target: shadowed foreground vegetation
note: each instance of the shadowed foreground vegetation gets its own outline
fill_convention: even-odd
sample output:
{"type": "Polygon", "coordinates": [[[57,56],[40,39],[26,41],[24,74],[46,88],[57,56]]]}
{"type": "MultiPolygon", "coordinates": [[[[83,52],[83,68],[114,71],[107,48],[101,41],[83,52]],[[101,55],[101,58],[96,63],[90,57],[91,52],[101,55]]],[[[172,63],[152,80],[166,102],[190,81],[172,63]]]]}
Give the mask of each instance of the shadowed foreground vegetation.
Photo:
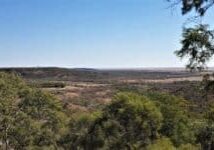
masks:
{"type": "Polygon", "coordinates": [[[35,87],[29,86],[19,77],[13,74],[0,73],[0,149],[7,150],[13,149],[18,150],[66,150],[70,149],[75,150],[96,150],[121,149],[134,150],[136,149],[149,150],[207,150],[214,149],[214,105],[207,105],[207,109],[202,113],[198,113],[190,110],[191,102],[179,97],[164,93],[156,92],[118,92],[110,103],[96,109],[89,111],[73,111],[67,108],[65,104],[54,96],[35,87]]]}

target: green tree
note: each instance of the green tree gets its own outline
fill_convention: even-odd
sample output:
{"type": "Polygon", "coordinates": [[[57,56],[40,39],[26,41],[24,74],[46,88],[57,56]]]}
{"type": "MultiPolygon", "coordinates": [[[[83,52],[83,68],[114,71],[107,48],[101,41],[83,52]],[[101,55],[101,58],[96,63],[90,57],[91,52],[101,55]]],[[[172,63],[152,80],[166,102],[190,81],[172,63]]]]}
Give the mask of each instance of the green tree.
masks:
{"type": "Polygon", "coordinates": [[[35,89],[29,87],[17,76],[13,74],[0,73],[0,141],[3,143],[2,148],[6,150],[11,149],[19,150],[32,149],[59,149],[58,141],[60,138],[61,132],[63,132],[65,123],[68,120],[63,110],[62,105],[56,98],[49,94],[45,92],[35,89]]]}
{"type": "Polygon", "coordinates": [[[11,134],[16,126],[15,124],[17,120],[18,117],[20,117],[20,111],[17,104],[20,97],[19,96],[20,93],[25,87],[24,83],[16,76],[14,75],[9,75],[4,73],[0,73],[0,138],[3,143],[4,146],[3,146],[6,150],[10,148],[11,138],[11,134]]]}
{"type": "MultiPolygon", "coordinates": [[[[71,136],[73,129],[71,129],[71,133],[68,133],[71,139],[70,143],[74,142],[79,144],[78,148],[87,150],[94,149],[140,149],[144,148],[148,145],[153,141],[159,138],[158,131],[160,129],[162,120],[162,116],[159,110],[152,101],[143,96],[132,93],[118,93],[115,97],[111,104],[110,104],[103,109],[102,114],[99,115],[91,122],[86,130],[81,130],[80,136],[77,136],[76,132],[75,136],[71,136]],[[76,141],[79,140],[80,142],[76,141]]],[[[83,120],[76,125],[82,126],[86,126],[82,122],[83,120]]],[[[76,149],[73,147],[67,147],[67,149],[76,149]]]]}
{"type": "Polygon", "coordinates": [[[201,150],[200,145],[186,144],[181,145],[178,149],[179,150],[201,150]]]}
{"type": "Polygon", "coordinates": [[[72,150],[84,148],[83,147],[84,144],[86,148],[87,147],[87,143],[86,145],[88,139],[86,137],[89,128],[94,122],[99,116],[100,118],[101,112],[93,112],[89,114],[88,112],[79,112],[74,114],[73,114],[70,121],[69,125],[69,129],[61,138],[60,143],[63,147],[65,149],[72,149],[72,150]]]}
{"type": "Polygon", "coordinates": [[[198,141],[201,145],[203,150],[213,150],[214,148],[214,106],[212,103],[208,108],[206,112],[205,113],[205,117],[204,115],[205,120],[202,124],[200,128],[199,129],[198,135],[197,138],[198,141]]]}
{"type": "Polygon", "coordinates": [[[39,129],[37,127],[37,122],[33,120],[28,116],[24,113],[19,111],[16,116],[14,120],[14,123],[12,128],[9,133],[10,146],[16,150],[21,150],[28,149],[29,146],[32,145],[32,142],[34,138],[34,136],[38,131],[39,129]]]}
{"type": "Polygon", "coordinates": [[[163,138],[156,140],[154,143],[148,146],[147,146],[146,150],[176,150],[176,149],[170,140],[166,138],[163,138]]]}
{"type": "Polygon", "coordinates": [[[214,36],[213,31],[209,30],[207,25],[197,25],[196,27],[192,28],[185,28],[183,31],[183,38],[181,42],[182,46],[183,47],[179,50],[175,52],[177,56],[182,58],[184,57],[188,57],[189,59],[189,61],[186,67],[192,70],[195,69],[199,70],[204,69],[206,64],[214,54],[214,40],[213,42],[214,36]]]}
{"type": "MultiPolygon", "coordinates": [[[[184,57],[188,57],[189,61],[188,65],[187,63],[187,68],[191,69],[200,70],[204,69],[204,68],[208,61],[212,58],[214,51],[214,42],[213,40],[214,36],[213,31],[208,28],[209,26],[205,24],[200,23],[198,26],[198,24],[194,27],[184,28],[183,30],[183,34],[181,42],[182,47],[181,49],[176,51],[177,56],[182,58],[184,57]]],[[[166,0],[177,6],[181,3],[181,6],[182,14],[185,15],[194,10],[195,10],[195,14],[199,17],[203,17],[206,13],[208,9],[214,5],[214,1],[212,0],[166,0]]]]}
{"type": "Polygon", "coordinates": [[[193,126],[193,122],[192,121],[189,117],[188,110],[188,102],[182,98],[163,93],[160,93],[153,92],[144,94],[151,100],[155,102],[158,107],[159,107],[163,117],[163,120],[162,125],[159,131],[161,135],[170,138],[173,143],[176,147],[178,147],[182,144],[193,143],[195,142],[195,133],[192,127],[193,126]]]}
{"type": "Polygon", "coordinates": [[[48,146],[57,148],[57,142],[60,138],[60,133],[62,129],[64,129],[65,122],[67,121],[66,115],[64,114],[62,104],[54,97],[48,93],[47,92],[43,92],[39,90],[32,89],[25,93],[25,95],[22,99],[19,104],[19,108],[26,114],[32,118],[34,120],[38,122],[39,131],[36,134],[33,143],[34,144],[41,147],[44,146],[48,146]]]}

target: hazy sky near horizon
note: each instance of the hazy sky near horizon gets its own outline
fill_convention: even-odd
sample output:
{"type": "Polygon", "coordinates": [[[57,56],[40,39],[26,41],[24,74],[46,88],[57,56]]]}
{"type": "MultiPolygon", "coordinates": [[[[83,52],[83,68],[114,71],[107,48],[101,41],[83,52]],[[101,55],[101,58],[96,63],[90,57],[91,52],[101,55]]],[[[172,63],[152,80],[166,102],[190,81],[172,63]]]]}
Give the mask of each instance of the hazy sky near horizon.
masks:
{"type": "MultiPolygon", "coordinates": [[[[179,41],[183,25],[187,17],[181,17],[179,7],[173,11],[166,8],[170,5],[164,0],[0,0],[0,67],[19,67],[42,66],[75,67],[106,68],[158,67],[183,67],[185,62],[181,62],[172,52],[180,47],[179,41]]],[[[213,26],[213,22],[210,21],[214,16],[209,13],[204,20],[213,26]]]]}

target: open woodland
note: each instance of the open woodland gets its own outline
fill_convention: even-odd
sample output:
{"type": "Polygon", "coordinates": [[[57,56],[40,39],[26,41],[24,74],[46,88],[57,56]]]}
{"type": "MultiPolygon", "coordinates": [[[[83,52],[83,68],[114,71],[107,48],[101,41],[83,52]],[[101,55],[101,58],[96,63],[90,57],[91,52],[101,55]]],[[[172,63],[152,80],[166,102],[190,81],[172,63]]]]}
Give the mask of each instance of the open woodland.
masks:
{"type": "MultiPolygon", "coordinates": [[[[207,23],[204,17],[213,10],[214,0],[165,0],[171,9],[179,8],[181,16],[192,15],[186,19],[189,23],[184,23],[180,43],[180,48],[174,52],[177,57],[182,58],[186,61],[186,68],[157,68],[135,69],[101,69],[79,68],[70,69],[53,67],[11,68],[0,68],[0,150],[214,150],[214,69],[208,67],[213,59],[214,51],[214,33],[211,22],[207,23]]],[[[126,19],[125,15],[132,18],[126,22],[119,22],[116,29],[126,33],[126,29],[120,28],[123,23],[129,26],[130,21],[136,17],[131,15],[138,6],[129,2],[121,9],[125,13],[120,16],[115,17],[119,12],[115,6],[106,11],[99,10],[96,3],[84,3],[84,6],[77,1],[67,4],[77,4],[74,10],[78,12],[79,8],[84,11],[89,9],[88,4],[99,11],[91,9],[92,19],[96,25],[98,20],[104,18],[99,16],[100,11],[113,20],[109,24],[101,24],[94,27],[86,16],[91,11],[79,12],[76,16],[72,16],[71,9],[64,11],[66,7],[55,2],[50,4],[64,12],[59,14],[51,9],[46,21],[39,21],[44,15],[40,11],[48,14],[47,8],[37,4],[36,14],[37,18],[31,18],[34,6],[32,2],[29,6],[15,1],[14,6],[3,1],[5,15],[0,14],[1,22],[6,28],[12,29],[14,36],[6,35],[4,29],[0,30],[4,36],[0,37],[1,43],[6,48],[3,52],[8,52],[19,44],[18,40],[21,35],[25,37],[23,48],[28,50],[30,47],[38,50],[39,46],[44,46],[34,59],[39,61],[44,49],[48,48],[47,43],[51,44],[48,55],[55,49],[53,43],[66,40],[57,36],[53,38],[52,32],[61,27],[66,34],[61,34],[72,39],[67,39],[67,50],[72,48],[68,46],[76,37],[69,36],[68,29],[74,22],[68,22],[61,26],[70,12],[70,17],[77,21],[74,26],[73,34],[77,36],[81,33],[78,27],[82,27],[84,37],[79,36],[79,40],[73,42],[75,50],[83,50],[76,45],[84,45],[83,38],[92,46],[91,50],[96,49],[96,44],[109,48],[108,37],[104,38],[105,46],[96,41],[101,37],[90,36],[96,42],[91,44],[88,35],[90,30],[99,33],[113,23],[118,19],[126,19]],[[14,13],[14,8],[21,6],[29,11],[23,15],[28,18],[27,22],[23,22],[9,13],[5,13],[9,5],[14,7],[9,10],[14,13]],[[38,22],[46,26],[41,33],[35,34],[37,41],[25,42],[30,37],[28,32],[22,32],[21,28],[30,31],[40,27],[38,22]],[[52,18],[57,27],[53,30],[49,30],[49,36],[43,36],[49,40],[43,43],[42,33],[51,28],[51,24],[47,20],[52,18]],[[36,20],[37,24],[21,27],[36,20]],[[124,8],[132,8],[132,11],[128,12],[124,8]],[[117,12],[108,16],[111,11],[117,12]],[[15,40],[10,43],[8,39],[15,40]],[[35,42],[35,46],[29,46],[35,42]],[[80,17],[84,18],[81,23],[80,17]],[[59,17],[60,21],[54,18],[59,17]]],[[[159,20],[148,34],[146,42],[150,43],[150,47],[158,49],[164,45],[156,45],[154,36],[158,36],[158,42],[167,36],[168,25],[164,27],[164,37],[152,31],[160,26],[165,21],[152,14],[157,10],[153,9],[149,17],[143,13],[149,23],[150,19],[159,20]]],[[[12,50],[16,65],[19,52],[12,50]]],[[[120,43],[130,42],[133,37],[130,31],[129,38],[120,43]]],[[[10,65],[9,58],[3,57],[3,61],[10,65]]],[[[23,13],[20,8],[15,14],[19,16],[23,13]]],[[[130,45],[135,49],[136,39],[130,45]]],[[[115,37],[119,39],[124,35],[120,33],[115,37]]],[[[81,56],[73,59],[84,59],[80,51],[81,56]]],[[[137,21],[132,28],[138,28],[137,21]]],[[[146,5],[141,9],[150,10],[146,5]]],[[[98,6],[108,6],[103,2],[98,6]]],[[[27,60],[26,50],[23,58],[27,60]]],[[[110,29],[104,32],[112,32],[116,32],[110,29]]],[[[108,61],[114,61],[113,55],[108,61]]],[[[166,54],[161,52],[159,58],[166,54]]],[[[124,57],[128,64],[129,59],[124,57]]],[[[63,58],[68,58],[66,53],[63,58]]],[[[60,54],[55,51],[55,55],[60,54]]],[[[104,58],[99,58],[102,62],[104,58]]],[[[116,47],[112,50],[113,54],[116,47]]],[[[125,48],[126,53],[129,50],[125,48]]]]}
{"type": "Polygon", "coordinates": [[[177,68],[164,69],[124,70],[75,69],[55,68],[3,68],[0,73],[1,121],[0,129],[1,147],[3,149],[21,149],[19,150],[50,149],[78,149],[90,150],[103,149],[134,149],[157,150],[171,150],[175,149],[184,150],[198,150],[202,149],[206,150],[211,146],[213,137],[212,133],[213,115],[214,106],[212,105],[214,98],[213,92],[206,91],[202,88],[204,83],[203,74],[198,72],[193,73],[177,68]]]}

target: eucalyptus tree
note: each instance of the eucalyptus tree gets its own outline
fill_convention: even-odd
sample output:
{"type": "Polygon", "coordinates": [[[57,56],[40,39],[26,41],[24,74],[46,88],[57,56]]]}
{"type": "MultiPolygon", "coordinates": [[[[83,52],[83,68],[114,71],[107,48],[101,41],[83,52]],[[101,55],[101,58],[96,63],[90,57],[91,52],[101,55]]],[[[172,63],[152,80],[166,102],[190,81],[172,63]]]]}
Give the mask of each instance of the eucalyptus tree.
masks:
{"type": "MultiPolygon", "coordinates": [[[[188,68],[192,70],[200,70],[200,71],[206,68],[206,65],[209,60],[213,57],[214,51],[214,34],[213,30],[210,29],[208,24],[205,24],[201,22],[200,23],[196,23],[196,25],[192,27],[184,28],[183,31],[181,43],[181,48],[175,52],[177,56],[182,58],[186,56],[189,60],[187,65],[187,69],[188,68]]],[[[214,0],[166,0],[170,2],[171,2],[172,6],[177,6],[181,7],[181,9],[182,15],[186,15],[190,13],[191,12],[193,12],[197,18],[201,18],[207,14],[209,9],[214,6],[214,0]]]]}
{"type": "Polygon", "coordinates": [[[214,31],[209,29],[208,25],[203,25],[202,24],[198,25],[194,26],[196,27],[184,28],[182,37],[181,44],[182,46],[180,50],[178,50],[175,52],[177,56],[182,58],[187,57],[189,58],[189,61],[186,67],[192,70],[196,69],[197,70],[201,70],[205,68],[206,67],[206,63],[211,59],[214,54],[214,31]]]}
{"type": "Polygon", "coordinates": [[[58,141],[60,137],[61,132],[63,132],[67,118],[63,110],[62,105],[60,101],[50,94],[37,89],[32,88],[27,85],[22,79],[17,76],[13,74],[0,73],[0,144],[1,142],[0,148],[4,150],[14,149],[15,150],[48,149],[46,150],[55,149],[60,149],[60,145],[58,145],[58,141]]]}
{"type": "Polygon", "coordinates": [[[154,103],[147,98],[143,96],[132,93],[118,93],[115,97],[111,104],[105,107],[99,115],[92,119],[87,119],[88,124],[86,123],[86,119],[82,118],[78,121],[77,126],[84,127],[84,129],[80,129],[72,124],[70,132],[61,140],[63,144],[66,149],[82,149],[86,150],[107,149],[143,149],[154,141],[159,138],[158,130],[160,129],[162,120],[162,115],[159,109],[155,105],[154,103]]]}

